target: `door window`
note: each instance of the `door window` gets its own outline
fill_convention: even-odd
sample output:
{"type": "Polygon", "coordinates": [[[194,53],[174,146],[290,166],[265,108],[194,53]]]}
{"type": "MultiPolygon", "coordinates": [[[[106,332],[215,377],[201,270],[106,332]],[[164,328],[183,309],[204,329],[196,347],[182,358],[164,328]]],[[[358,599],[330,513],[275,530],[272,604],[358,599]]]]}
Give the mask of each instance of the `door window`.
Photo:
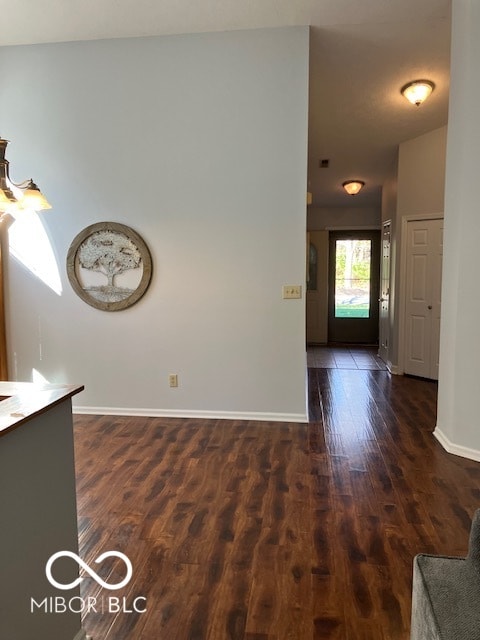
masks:
{"type": "Polygon", "coordinates": [[[370,288],[372,245],[371,239],[336,239],[335,244],[335,318],[370,318],[370,288]]]}

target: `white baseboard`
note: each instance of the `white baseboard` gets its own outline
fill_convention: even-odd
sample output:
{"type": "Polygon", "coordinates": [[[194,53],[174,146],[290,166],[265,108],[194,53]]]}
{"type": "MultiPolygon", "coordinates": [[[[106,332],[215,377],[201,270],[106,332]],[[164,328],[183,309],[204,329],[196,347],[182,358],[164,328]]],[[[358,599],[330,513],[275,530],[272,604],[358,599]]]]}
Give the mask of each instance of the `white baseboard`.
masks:
{"type": "Polygon", "coordinates": [[[475,461],[480,462],[480,451],[452,443],[437,425],[433,433],[434,436],[447,452],[455,455],[475,461]]]}
{"type": "Polygon", "coordinates": [[[403,373],[398,366],[399,365],[394,365],[389,361],[387,361],[386,365],[389,372],[393,375],[403,375],[403,373]]]}
{"type": "Polygon", "coordinates": [[[130,408],[98,407],[73,406],[73,414],[98,415],[127,416],[140,417],[161,417],[184,418],[213,419],[252,421],[269,421],[273,422],[308,423],[308,417],[306,413],[290,414],[259,412],[238,412],[220,411],[188,410],[173,410],[130,408]]]}

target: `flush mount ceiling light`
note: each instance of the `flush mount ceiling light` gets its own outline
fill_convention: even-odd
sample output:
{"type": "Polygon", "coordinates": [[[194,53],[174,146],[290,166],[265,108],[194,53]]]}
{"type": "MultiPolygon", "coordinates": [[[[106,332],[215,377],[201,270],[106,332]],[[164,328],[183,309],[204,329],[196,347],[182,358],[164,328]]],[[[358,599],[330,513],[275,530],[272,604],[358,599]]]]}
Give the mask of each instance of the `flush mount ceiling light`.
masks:
{"type": "Polygon", "coordinates": [[[9,176],[9,163],[5,156],[6,149],[8,141],[0,137],[0,214],[7,213],[15,214],[19,211],[26,209],[31,209],[38,211],[52,208],[36,184],[30,179],[20,183],[14,183],[9,176]]]}
{"type": "Polygon", "coordinates": [[[366,183],[360,180],[349,180],[344,182],[343,181],[342,185],[346,192],[350,195],[354,195],[358,194],[365,184],[366,183]]]}
{"type": "Polygon", "coordinates": [[[402,87],[401,92],[408,101],[417,106],[423,103],[430,95],[435,87],[434,83],[428,80],[417,80],[406,84],[402,87]]]}

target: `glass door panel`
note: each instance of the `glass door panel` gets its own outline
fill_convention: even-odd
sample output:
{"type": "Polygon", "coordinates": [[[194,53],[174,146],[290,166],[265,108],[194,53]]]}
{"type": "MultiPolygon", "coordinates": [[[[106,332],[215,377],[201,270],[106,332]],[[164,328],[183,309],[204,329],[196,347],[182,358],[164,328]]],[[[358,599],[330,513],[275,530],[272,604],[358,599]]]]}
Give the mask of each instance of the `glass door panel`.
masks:
{"type": "Polygon", "coordinates": [[[335,250],[335,318],[370,318],[370,289],[372,241],[368,239],[347,239],[343,240],[337,239],[335,250]]]}

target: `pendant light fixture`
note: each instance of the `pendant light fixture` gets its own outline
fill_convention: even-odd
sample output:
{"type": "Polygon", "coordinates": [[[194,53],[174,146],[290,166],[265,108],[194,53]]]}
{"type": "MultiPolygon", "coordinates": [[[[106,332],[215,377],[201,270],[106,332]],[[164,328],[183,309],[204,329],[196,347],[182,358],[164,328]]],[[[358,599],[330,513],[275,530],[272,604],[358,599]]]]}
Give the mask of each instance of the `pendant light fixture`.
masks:
{"type": "Polygon", "coordinates": [[[52,208],[41,191],[38,186],[30,179],[20,183],[15,183],[10,179],[9,172],[9,163],[5,156],[6,148],[9,141],[0,137],[0,216],[4,213],[9,213],[13,214],[24,209],[32,209],[38,211],[52,208]]]}
{"type": "Polygon", "coordinates": [[[434,83],[428,80],[415,80],[403,86],[401,90],[402,95],[412,104],[419,106],[430,96],[435,87],[434,83]]]}
{"type": "Polygon", "coordinates": [[[361,189],[365,186],[365,182],[364,182],[360,180],[350,180],[343,182],[342,185],[346,192],[350,195],[354,195],[358,194],[361,189]]]}

